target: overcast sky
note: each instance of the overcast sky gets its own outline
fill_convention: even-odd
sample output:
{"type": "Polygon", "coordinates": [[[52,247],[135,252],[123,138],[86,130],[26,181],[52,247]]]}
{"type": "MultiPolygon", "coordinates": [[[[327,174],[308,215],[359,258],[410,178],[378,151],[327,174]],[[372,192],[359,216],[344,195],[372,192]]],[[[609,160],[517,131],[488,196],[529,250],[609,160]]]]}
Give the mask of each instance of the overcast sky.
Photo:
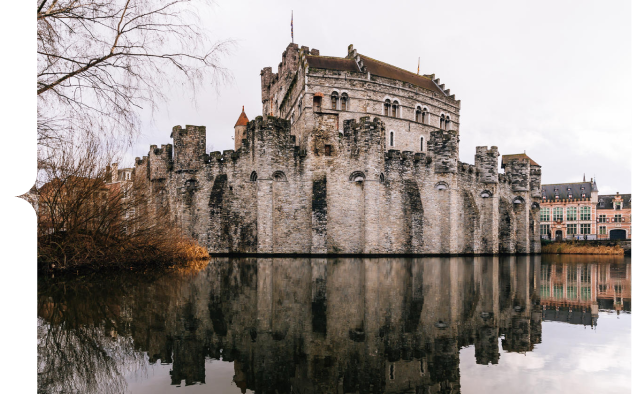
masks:
{"type": "Polygon", "coordinates": [[[234,82],[218,90],[200,88],[194,103],[187,93],[163,105],[151,124],[146,121],[143,135],[133,149],[132,156],[147,155],[148,145],[172,143],[169,137],[172,126],[190,124],[207,126],[207,150],[233,149],[234,125],[244,104],[249,119],[261,115],[260,70],[271,65],[275,73],[283,51],[290,42],[290,13],[294,10],[294,40],[297,44],[319,49],[321,55],[345,57],[350,43],[363,54],[414,72],[421,56],[421,73],[434,74],[461,100],[460,159],[473,164],[476,145],[498,146],[501,154],[525,152],[543,167],[543,183],[576,182],[596,176],[601,193],[631,193],[630,151],[632,130],[631,114],[632,56],[630,0],[586,1],[412,1],[408,2],[330,1],[305,2],[291,1],[236,1],[218,0],[215,7],[201,14],[205,26],[218,39],[232,38],[238,42],[232,54],[224,59],[224,65],[232,71],[234,82]]]}

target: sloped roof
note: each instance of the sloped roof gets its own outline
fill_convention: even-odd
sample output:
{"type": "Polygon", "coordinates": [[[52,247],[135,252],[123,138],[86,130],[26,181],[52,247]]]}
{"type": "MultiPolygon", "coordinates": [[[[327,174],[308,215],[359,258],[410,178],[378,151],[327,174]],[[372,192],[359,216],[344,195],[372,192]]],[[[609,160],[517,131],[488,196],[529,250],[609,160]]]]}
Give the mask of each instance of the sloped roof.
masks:
{"type": "Polygon", "coordinates": [[[242,112],[239,117],[234,127],[241,126],[246,126],[249,121],[244,111],[244,106],[242,106],[242,112]]]}
{"type": "Polygon", "coordinates": [[[309,67],[333,70],[344,71],[350,71],[359,72],[358,67],[353,59],[334,57],[307,55],[306,58],[309,67]]]}
{"type": "MultiPolygon", "coordinates": [[[[368,72],[375,75],[410,83],[417,86],[439,93],[444,94],[439,87],[435,84],[430,76],[424,75],[419,75],[377,60],[361,54],[360,56],[368,72]]],[[[341,71],[347,71],[360,72],[354,59],[335,57],[307,55],[306,58],[309,67],[341,71]]]]}
{"type": "MultiPolygon", "coordinates": [[[[597,205],[597,209],[614,209],[613,201],[617,195],[598,195],[598,199],[599,203],[597,205]]],[[[631,194],[622,194],[618,195],[623,199],[623,205],[622,209],[631,209],[631,204],[630,200],[631,198],[631,194]]]]}
{"type": "Polygon", "coordinates": [[[520,154],[516,154],[502,155],[502,159],[501,166],[504,167],[504,165],[508,162],[512,160],[526,158],[530,160],[530,164],[536,166],[541,166],[538,164],[532,159],[524,153],[520,154]]]}
{"type": "Polygon", "coordinates": [[[444,94],[442,90],[436,85],[430,77],[423,75],[419,75],[397,67],[360,54],[362,60],[368,71],[372,74],[409,83],[438,93],[444,94]]]}
{"type": "Polygon", "coordinates": [[[583,193],[589,198],[593,190],[591,182],[579,182],[577,183],[547,184],[542,186],[542,197],[548,201],[555,201],[557,195],[561,199],[570,199],[569,195],[574,199],[580,199],[583,193]]]}

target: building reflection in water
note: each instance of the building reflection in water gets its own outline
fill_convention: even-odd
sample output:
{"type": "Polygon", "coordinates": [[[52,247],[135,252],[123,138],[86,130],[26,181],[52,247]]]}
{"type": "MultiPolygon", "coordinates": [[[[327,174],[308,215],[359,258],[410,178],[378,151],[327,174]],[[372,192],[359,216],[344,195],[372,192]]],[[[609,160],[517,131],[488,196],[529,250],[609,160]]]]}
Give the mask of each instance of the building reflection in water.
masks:
{"type": "Polygon", "coordinates": [[[589,263],[551,262],[542,265],[541,270],[540,295],[543,314],[545,320],[566,322],[572,324],[579,324],[597,326],[598,310],[613,310],[619,313],[623,310],[630,311],[630,264],[618,264],[606,262],[601,264],[589,263]]]}
{"type": "MultiPolygon", "coordinates": [[[[630,264],[541,263],[541,256],[399,259],[227,259],[216,259],[200,272],[178,275],[162,275],[138,284],[138,277],[102,279],[89,285],[45,284],[40,286],[39,316],[50,333],[40,335],[49,339],[55,329],[80,331],[86,327],[98,327],[109,338],[131,338],[136,353],[147,354],[150,363],[171,363],[171,381],[173,385],[205,383],[205,362],[208,358],[234,362],[234,382],[243,392],[249,389],[259,393],[277,392],[318,393],[460,393],[459,350],[473,344],[477,364],[496,364],[500,362],[499,337],[505,352],[529,352],[541,341],[542,319],[596,326],[598,308],[630,311],[630,264]]],[[[40,342],[40,386],[61,387],[70,377],[77,380],[77,371],[56,372],[44,366],[60,364],[55,358],[68,356],[41,347],[59,345],[50,340],[40,342]]],[[[91,359],[100,357],[97,350],[91,359]]],[[[97,361],[94,368],[103,368],[97,361]]]]}

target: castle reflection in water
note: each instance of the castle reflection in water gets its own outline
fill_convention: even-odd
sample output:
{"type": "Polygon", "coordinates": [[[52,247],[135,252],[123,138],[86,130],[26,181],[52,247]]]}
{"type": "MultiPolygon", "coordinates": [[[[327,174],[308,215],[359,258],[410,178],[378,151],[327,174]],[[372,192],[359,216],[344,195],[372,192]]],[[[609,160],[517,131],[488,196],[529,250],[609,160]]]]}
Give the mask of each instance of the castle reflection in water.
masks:
{"type": "MultiPolygon", "coordinates": [[[[205,363],[208,358],[234,362],[234,376],[228,376],[242,391],[318,393],[421,393],[460,393],[459,354],[462,347],[473,345],[477,364],[499,364],[500,360],[499,337],[504,352],[529,352],[541,341],[542,319],[597,326],[598,309],[630,311],[630,263],[621,259],[596,263],[558,259],[542,263],[540,256],[398,259],[289,259],[216,259],[199,272],[154,276],[141,283],[118,278],[87,285],[49,284],[40,286],[38,309],[42,327],[79,331],[96,326],[110,338],[131,338],[135,352],[147,354],[150,363],[171,363],[171,382],[175,385],[205,382],[205,363]]],[[[64,377],[41,365],[59,365],[56,353],[40,348],[40,387],[64,377]]]]}

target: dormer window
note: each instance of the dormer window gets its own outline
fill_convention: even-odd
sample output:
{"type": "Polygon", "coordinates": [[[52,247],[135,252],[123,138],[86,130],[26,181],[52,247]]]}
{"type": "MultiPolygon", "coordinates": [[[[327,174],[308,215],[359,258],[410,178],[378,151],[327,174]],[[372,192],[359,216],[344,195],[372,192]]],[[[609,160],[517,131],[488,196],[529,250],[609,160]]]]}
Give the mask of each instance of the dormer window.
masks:
{"type": "Polygon", "coordinates": [[[555,195],[555,199],[559,199],[561,197],[559,195],[555,195]]]}
{"type": "Polygon", "coordinates": [[[599,205],[600,207],[604,207],[605,203],[604,205],[604,200],[602,199],[599,200],[599,205]]]}
{"type": "Polygon", "coordinates": [[[348,107],[348,101],[349,99],[347,93],[342,93],[341,98],[341,110],[343,111],[347,111],[348,107]]]}
{"type": "Polygon", "coordinates": [[[339,97],[338,93],[334,91],[331,95],[331,99],[332,107],[333,110],[336,110],[338,106],[338,101],[339,97]]]}
{"type": "Polygon", "coordinates": [[[582,193],[582,198],[586,198],[586,194],[584,193],[582,193]]]}
{"type": "Polygon", "coordinates": [[[573,198],[572,194],[569,193],[568,195],[568,199],[572,199],[573,198]]]}

